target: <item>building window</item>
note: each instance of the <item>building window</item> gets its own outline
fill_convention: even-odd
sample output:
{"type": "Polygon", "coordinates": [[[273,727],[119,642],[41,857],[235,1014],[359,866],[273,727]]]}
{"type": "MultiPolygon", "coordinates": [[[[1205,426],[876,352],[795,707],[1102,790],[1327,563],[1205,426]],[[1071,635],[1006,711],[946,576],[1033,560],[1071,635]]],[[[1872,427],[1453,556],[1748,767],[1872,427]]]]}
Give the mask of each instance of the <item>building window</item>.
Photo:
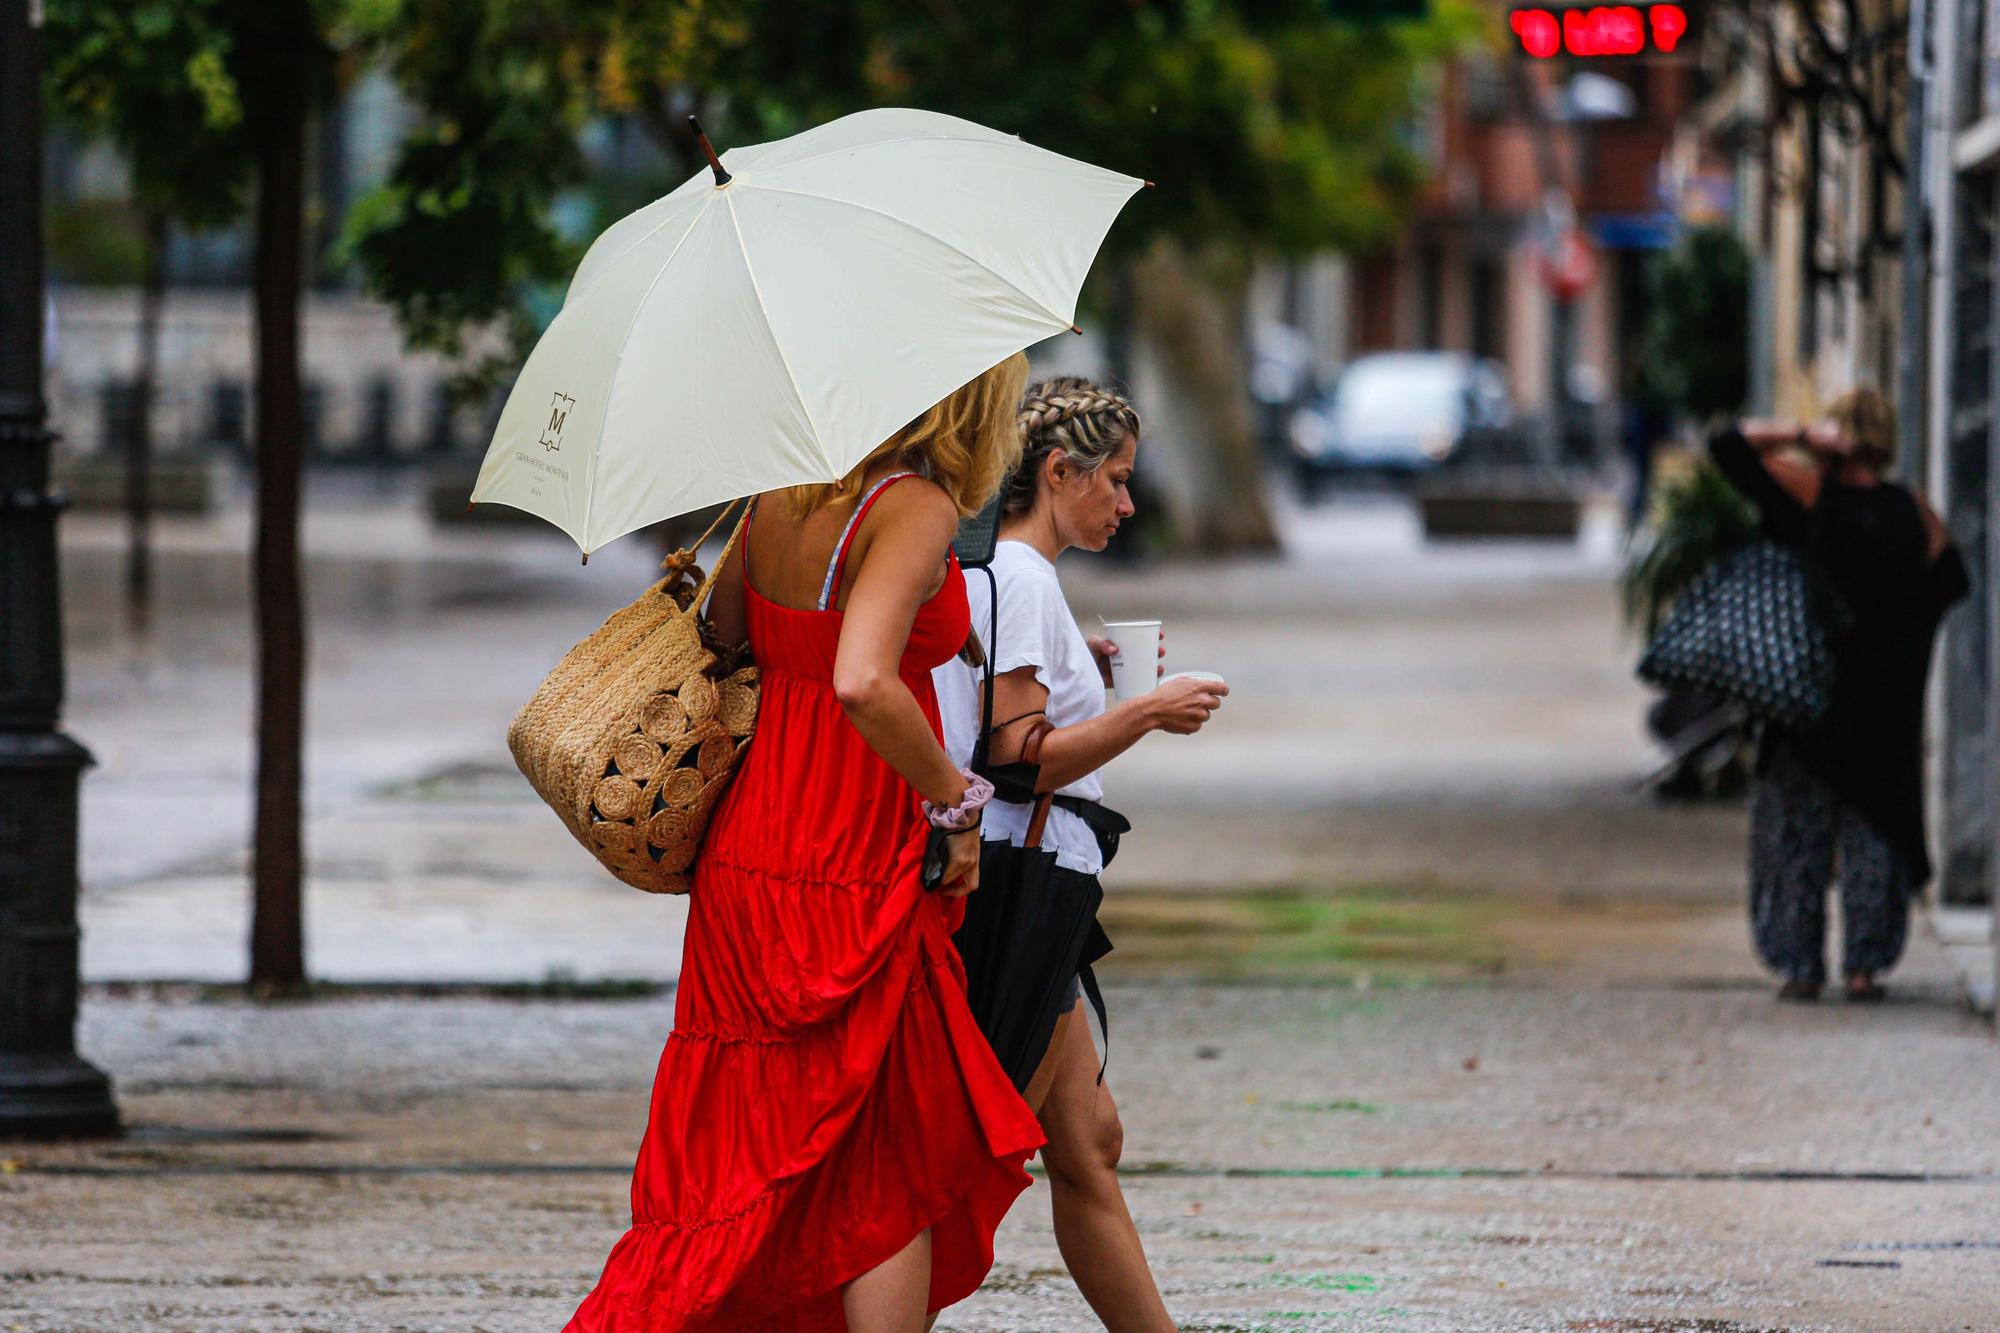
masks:
{"type": "Polygon", "coordinates": [[[1510,113],[1509,83],[1506,72],[1500,62],[1485,56],[1473,56],[1462,64],[1465,115],[1472,122],[1493,123],[1505,119],[1510,113]]]}
{"type": "Polygon", "coordinates": [[[1470,321],[1470,349],[1477,357],[1501,357],[1500,323],[1503,301],[1504,274],[1499,259],[1490,254],[1480,253],[1471,258],[1469,279],[1470,321]]]}
{"type": "Polygon", "coordinates": [[[1958,29],[1953,51],[1944,57],[1958,61],[1956,73],[1956,106],[1951,108],[1956,126],[1963,128],[1981,117],[1984,85],[1984,55],[1989,9],[1994,0],[1958,0],[1958,29]]]}
{"type": "Polygon", "coordinates": [[[1419,346],[1427,350],[1437,350],[1443,345],[1443,283],[1444,253],[1443,246],[1435,241],[1423,243],[1419,252],[1419,346]]]}

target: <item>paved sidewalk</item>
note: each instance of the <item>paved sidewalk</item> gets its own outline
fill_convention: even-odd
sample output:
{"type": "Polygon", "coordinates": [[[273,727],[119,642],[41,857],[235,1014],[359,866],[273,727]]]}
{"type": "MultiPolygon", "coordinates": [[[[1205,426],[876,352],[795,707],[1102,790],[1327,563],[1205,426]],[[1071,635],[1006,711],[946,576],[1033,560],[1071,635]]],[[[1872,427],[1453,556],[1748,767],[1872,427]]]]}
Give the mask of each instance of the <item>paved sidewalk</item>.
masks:
{"type": "MultiPolygon", "coordinates": [[[[1711,854],[1740,836],[1739,811],[1660,811],[1630,789],[1650,758],[1637,723],[1643,700],[1613,618],[1606,544],[1422,547],[1406,510],[1379,502],[1293,517],[1291,561],[1164,566],[1133,575],[1069,561],[1065,569],[1079,617],[1163,614],[1171,665],[1222,670],[1236,689],[1217,723],[1199,738],[1151,737],[1108,771],[1112,800],[1139,824],[1118,868],[1119,885],[1188,890],[1410,882],[1619,900],[1638,894],[1727,901],[1736,895],[1735,859],[1711,854]]],[[[397,496],[343,494],[306,522],[312,631],[308,734],[308,963],[321,979],[538,979],[550,971],[672,979],[678,942],[635,951],[631,927],[657,908],[606,880],[515,775],[503,748],[506,723],[554,659],[650,577],[653,558],[637,538],[614,544],[587,568],[541,530],[436,531],[397,496]]],[[[141,644],[124,634],[115,590],[119,529],[106,519],[70,525],[65,554],[73,676],[67,724],[99,757],[83,788],[84,972],[92,980],[241,978],[247,927],[245,840],[250,820],[250,660],[241,515],[162,526],[159,629],[141,644]]]]}
{"type": "MultiPolygon", "coordinates": [[[[1761,983],[1491,984],[1402,987],[1115,984],[1111,1075],[1128,1123],[1127,1188],[1172,1308],[1186,1329],[1986,1329],[2000,1303],[2000,1088],[1991,1034],[1958,1004],[1934,947],[1921,944],[1897,1001],[1882,1009],[1777,1007],[1761,983]]],[[[370,998],[263,1008],[194,996],[97,994],[88,1007],[84,1044],[117,1073],[135,1134],[120,1145],[18,1148],[0,1184],[0,1327],[29,1330],[549,1330],[559,1326],[623,1226],[627,1172],[672,999],[567,1002],[370,998]]],[[[951,1330],[1086,1329],[1095,1325],[1060,1271],[1039,1185],[1008,1218],[992,1282],[941,1324],[951,1330]]],[[[1704,962],[1702,922],[1658,928],[1660,948],[1704,962]]]]}
{"type": "MultiPolygon", "coordinates": [[[[1171,1307],[1188,1330],[1987,1330],[2000,1296],[2000,1054],[1930,932],[1920,931],[1886,1006],[1778,1006],[1748,951],[1741,911],[1742,809],[1653,806],[1629,785],[1648,760],[1626,643],[1615,632],[1608,545],[1419,548],[1403,510],[1367,504],[1296,517],[1290,562],[1065,573],[1082,615],[1163,614],[1175,665],[1222,670],[1238,688],[1208,735],[1151,739],[1111,771],[1111,796],[1140,826],[1111,874],[1111,1078],[1127,1119],[1126,1186],[1171,1307]]],[[[627,1176],[671,1008],[683,904],[636,895],[598,872],[512,772],[499,737],[542,668],[647,576],[645,552],[620,543],[580,571],[559,547],[504,533],[435,534],[387,503],[328,512],[309,524],[315,596],[309,949],[318,978],[366,985],[302,1003],[257,1007],[208,984],[242,975],[248,718],[236,520],[169,531],[171,613],[144,654],[120,633],[106,587],[115,531],[71,528],[73,728],[105,761],[85,786],[85,1052],[113,1073],[132,1133],[106,1144],[0,1145],[0,1331],[548,1330],[560,1326],[625,1222],[627,1176]]],[[[946,1331],[1095,1328],[1061,1269],[1038,1184],[1002,1228],[993,1280],[939,1324],[946,1331]]]]}

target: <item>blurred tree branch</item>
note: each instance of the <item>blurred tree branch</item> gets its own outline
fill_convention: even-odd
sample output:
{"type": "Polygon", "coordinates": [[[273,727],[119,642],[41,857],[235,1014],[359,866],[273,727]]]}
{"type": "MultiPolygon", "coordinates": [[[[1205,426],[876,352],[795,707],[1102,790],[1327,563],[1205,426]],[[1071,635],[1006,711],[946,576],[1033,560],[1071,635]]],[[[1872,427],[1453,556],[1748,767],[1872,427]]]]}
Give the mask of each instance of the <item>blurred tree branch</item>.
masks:
{"type": "MultiPolygon", "coordinates": [[[[377,46],[427,121],[405,146],[387,183],[353,210],[344,241],[372,292],[393,304],[411,341],[461,360],[470,384],[496,384],[522,360],[589,237],[564,235],[552,220],[552,201],[591,182],[577,136],[593,117],[630,117],[685,176],[698,168],[683,117],[700,107],[719,146],[778,137],[871,105],[917,105],[1007,130],[1070,155],[1159,181],[1132,203],[1108,243],[1111,262],[1128,263],[1165,237],[1185,247],[1240,255],[1370,248],[1390,241],[1426,170],[1412,133],[1440,62],[1486,29],[1487,17],[1468,0],[1438,0],[1429,19],[1361,28],[1331,20],[1323,0],[1085,0],[1054,6],[984,0],[695,0],[668,6],[633,0],[378,0],[377,46]],[[509,345],[472,359],[479,336],[501,325],[509,345]]],[[[1269,546],[1272,538],[1247,425],[1247,411],[1208,422],[1219,458],[1241,461],[1202,493],[1237,519],[1196,524],[1216,548],[1269,546]]],[[[1229,338],[1171,334],[1221,360],[1199,377],[1229,396],[1246,394],[1238,320],[1229,338]]],[[[1203,286],[1196,268],[1193,291],[1240,314],[1242,292],[1203,286]]]]}
{"type": "Polygon", "coordinates": [[[255,313],[257,520],[253,567],[257,640],[256,767],[250,982],[259,995],[293,994],[304,986],[302,800],[306,620],[299,571],[298,527],[301,476],[300,303],[304,279],[305,166],[310,118],[337,87],[351,19],[389,0],[136,0],[118,5],[49,0],[45,15],[49,59],[45,88],[59,115],[118,146],[131,168],[134,196],[144,212],[195,226],[217,225],[252,210],[255,221],[255,313]]]}
{"type": "MultiPolygon", "coordinates": [[[[1839,0],[1837,9],[1827,0],[1728,0],[1726,5],[1765,69],[1773,100],[1766,141],[1792,129],[1832,128],[1847,144],[1863,146],[1889,173],[1902,180],[1907,171],[1901,125],[1907,110],[1905,69],[1908,37],[1907,0],[1892,0],[1881,9],[1881,21],[1871,29],[1859,0],[1839,0]],[[1830,11],[1839,15],[1837,24],[1827,21],[1830,11]]],[[[1871,245],[1895,249],[1901,238],[1885,231],[1871,235],[1871,245]]]]}

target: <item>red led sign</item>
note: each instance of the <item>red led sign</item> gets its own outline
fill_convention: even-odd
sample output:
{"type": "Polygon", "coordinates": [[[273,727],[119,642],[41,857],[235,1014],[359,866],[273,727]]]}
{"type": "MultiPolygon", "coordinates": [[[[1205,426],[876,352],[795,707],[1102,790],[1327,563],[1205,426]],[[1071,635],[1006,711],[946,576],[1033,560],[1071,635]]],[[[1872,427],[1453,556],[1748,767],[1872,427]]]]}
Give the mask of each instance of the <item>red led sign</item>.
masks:
{"type": "Polygon", "coordinates": [[[1556,10],[1545,8],[1519,8],[1510,13],[1510,25],[1528,56],[1544,60],[1563,54],[1576,57],[1633,56],[1648,52],[1673,53],[1689,27],[1686,12],[1681,4],[1662,3],[1649,5],[1612,5],[1556,10]]]}

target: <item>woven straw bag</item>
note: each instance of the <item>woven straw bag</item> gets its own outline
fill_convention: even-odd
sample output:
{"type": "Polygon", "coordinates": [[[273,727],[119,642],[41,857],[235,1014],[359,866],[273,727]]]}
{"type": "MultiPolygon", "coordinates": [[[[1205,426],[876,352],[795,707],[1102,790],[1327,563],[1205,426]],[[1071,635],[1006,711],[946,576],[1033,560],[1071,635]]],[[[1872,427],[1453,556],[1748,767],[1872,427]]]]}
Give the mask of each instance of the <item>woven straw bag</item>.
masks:
{"type": "MultiPolygon", "coordinates": [[[[694,564],[696,552],[730,515],[727,508],[693,548],[677,551],[662,562],[667,575],[566,654],[515,718],[507,735],[510,749],[523,774],[579,841],[622,882],[651,893],[686,893],[691,886],[694,862],[709,819],[754,732],[759,700],[758,671],[742,649],[732,653],[716,644],[699,612],[714,581],[694,564]]],[[[747,506],[716,563],[719,569],[742,534],[747,506]]]]}

